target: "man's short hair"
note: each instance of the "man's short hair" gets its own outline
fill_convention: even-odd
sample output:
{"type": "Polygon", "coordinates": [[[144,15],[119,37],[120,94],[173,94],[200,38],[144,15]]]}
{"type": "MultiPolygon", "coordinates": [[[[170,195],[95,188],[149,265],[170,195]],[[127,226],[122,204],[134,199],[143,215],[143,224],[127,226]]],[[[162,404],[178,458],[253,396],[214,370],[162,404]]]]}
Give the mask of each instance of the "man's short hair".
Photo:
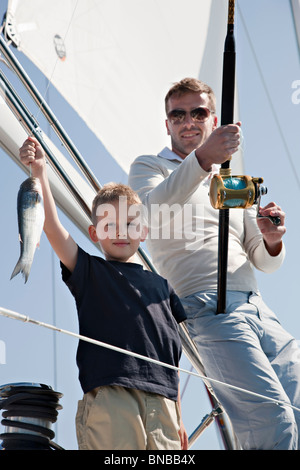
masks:
{"type": "Polygon", "coordinates": [[[179,97],[185,94],[190,93],[205,93],[208,95],[210,107],[211,111],[215,113],[216,111],[216,98],[214,92],[210,86],[200,80],[193,78],[185,78],[175,83],[169,90],[165,98],[165,105],[166,115],[168,112],[168,103],[169,99],[173,96],[179,97]]]}

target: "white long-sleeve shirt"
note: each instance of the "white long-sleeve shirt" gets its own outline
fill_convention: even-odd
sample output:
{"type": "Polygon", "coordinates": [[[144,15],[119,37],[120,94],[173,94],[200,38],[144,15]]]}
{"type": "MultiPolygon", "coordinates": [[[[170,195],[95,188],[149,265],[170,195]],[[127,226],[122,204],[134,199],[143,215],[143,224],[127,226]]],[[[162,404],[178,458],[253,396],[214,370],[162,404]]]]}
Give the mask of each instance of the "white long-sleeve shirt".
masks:
{"type": "MultiPolygon", "coordinates": [[[[148,155],[138,157],[131,166],[128,183],[139,195],[148,213],[149,231],[147,245],[154,264],[160,274],[168,279],[180,297],[184,297],[198,291],[217,290],[219,210],[212,208],[209,198],[209,190],[212,173],[208,173],[201,168],[193,152],[183,160],[166,147],[158,156],[148,155]],[[158,229],[157,219],[160,220],[158,229]]],[[[279,256],[270,256],[266,249],[256,222],[256,205],[248,209],[230,209],[228,253],[227,290],[249,291],[258,292],[258,288],[254,273],[253,266],[265,272],[273,272],[282,264],[285,254],[284,245],[279,256]]]]}

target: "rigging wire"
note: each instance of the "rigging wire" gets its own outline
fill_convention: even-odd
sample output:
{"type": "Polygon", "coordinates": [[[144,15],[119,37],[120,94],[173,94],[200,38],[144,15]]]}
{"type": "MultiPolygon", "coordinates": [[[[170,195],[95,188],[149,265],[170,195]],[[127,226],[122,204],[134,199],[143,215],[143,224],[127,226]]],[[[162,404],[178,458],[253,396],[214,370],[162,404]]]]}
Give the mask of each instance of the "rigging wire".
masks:
{"type": "Polygon", "coordinates": [[[285,150],[294,176],[299,190],[300,192],[300,178],[298,175],[297,170],[294,164],[293,159],[284,135],[281,128],[280,123],[269,92],[258,59],[256,52],[244,19],[241,9],[237,3],[238,12],[245,31],[246,36],[258,71],[265,93],[271,109],[272,113],[274,119],[285,150]]]}
{"type": "MultiPolygon", "coordinates": [[[[182,386],[181,395],[181,401],[183,398],[188,385],[189,381],[191,377],[191,375],[189,374],[185,382],[183,388],[182,386]]],[[[190,370],[191,372],[193,369],[193,365],[191,365],[190,370]]]]}
{"type": "MultiPolygon", "coordinates": [[[[299,58],[300,60],[300,28],[298,33],[298,27],[299,25],[296,24],[296,9],[297,11],[296,3],[294,7],[293,4],[293,0],[290,0],[290,4],[291,14],[294,26],[295,36],[296,42],[297,42],[299,58]]],[[[299,14],[300,12],[300,3],[298,8],[299,14]]]]}
{"type": "Polygon", "coordinates": [[[0,315],[22,321],[26,323],[30,323],[62,333],[93,344],[102,347],[140,359],[174,370],[191,375],[206,381],[212,382],[243,393],[275,403],[275,404],[289,407],[296,411],[300,412],[300,408],[297,407],[285,401],[276,399],[239,387],[202,375],[197,372],[195,372],[171,365],[143,355],[130,351],[128,351],[122,348],[75,333],[68,330],[61,329],[53,325],[39,321],[13,311],[0,307],[0,315]]]}
{"type": "MultiPolygon", "coordinates": [[[[52,83],[52,79],[58,62],[59,58],[57,55],[55,63],[46,87],[43,98],[45,99],[47,95],[49,90],[52,83]]],[[[78,4],[79,0],[76,0],[76,3],[70,19],[68,25],[67,29],[63,38],[64,43],[66,39],[73,20],[78,4]]],[[[38,116],[41,111],[42,105],[42,101],[39,106],[35,116],[36,121],[38,116]]]]}

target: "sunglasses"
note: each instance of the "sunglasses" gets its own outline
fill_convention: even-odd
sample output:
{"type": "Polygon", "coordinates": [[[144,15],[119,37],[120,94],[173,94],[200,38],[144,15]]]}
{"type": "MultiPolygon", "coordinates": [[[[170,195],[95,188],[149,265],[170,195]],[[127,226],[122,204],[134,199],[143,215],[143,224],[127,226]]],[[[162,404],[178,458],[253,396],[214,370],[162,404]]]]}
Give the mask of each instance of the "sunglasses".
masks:
{"type": "Polygon", "coordinates": [[[194,122],[202,123],[206,121],[210,116],[210,115],[214,113],[213,111],[206,107],[198,107],[188,112],[184,110],[179,109],[175,109],[171,111],[167,114],[168,118],[172,124],[180,124],[184,122],[186,118],[186,115],[189,114],[194,122]]]}

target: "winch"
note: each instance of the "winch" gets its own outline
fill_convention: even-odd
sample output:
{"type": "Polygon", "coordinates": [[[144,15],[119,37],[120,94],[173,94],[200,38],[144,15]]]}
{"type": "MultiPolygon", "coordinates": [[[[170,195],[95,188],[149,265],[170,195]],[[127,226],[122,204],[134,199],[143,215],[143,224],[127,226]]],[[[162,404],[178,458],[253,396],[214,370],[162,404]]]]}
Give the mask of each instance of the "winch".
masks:
{"type": "Polygon", "coordinates": [[[51,429],[51,425],[57,421],[58,410],[62,408],[59,403],[59,399],[63,394],[54,391],[49,385],[34,383],[20,382],[13,384],[7,384],[0,387],[0,407],[3,411],[1,424],[4,426],[4,433],[0,434],[1,448],[5,450],[63,450],[59,445],[52,441],[55,435],[54,431],[51,429]]]}

